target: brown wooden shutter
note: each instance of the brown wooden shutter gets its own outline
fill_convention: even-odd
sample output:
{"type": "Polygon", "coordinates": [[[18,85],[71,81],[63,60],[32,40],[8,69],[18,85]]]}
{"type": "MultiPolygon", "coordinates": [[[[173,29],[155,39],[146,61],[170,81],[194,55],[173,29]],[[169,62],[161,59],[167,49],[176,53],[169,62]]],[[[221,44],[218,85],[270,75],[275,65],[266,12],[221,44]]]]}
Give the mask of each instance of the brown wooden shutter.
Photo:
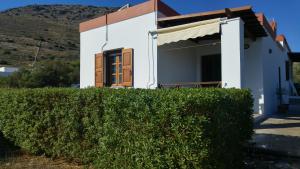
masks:
{"type": "Polygon", "coordinates": [[[123,77],[123,86],[130,87],[134,86],[133,85],[133,76],[132,72],[133,66],[133,49],[123,49],[122,52],[122,61],[123,77]]]}
{"type": "Polygon", "coordinates": [[[98,53],[100,54],[96,54],[95,59],[95,87],[104,87],[104,58],[102,53],[98,53]]]}

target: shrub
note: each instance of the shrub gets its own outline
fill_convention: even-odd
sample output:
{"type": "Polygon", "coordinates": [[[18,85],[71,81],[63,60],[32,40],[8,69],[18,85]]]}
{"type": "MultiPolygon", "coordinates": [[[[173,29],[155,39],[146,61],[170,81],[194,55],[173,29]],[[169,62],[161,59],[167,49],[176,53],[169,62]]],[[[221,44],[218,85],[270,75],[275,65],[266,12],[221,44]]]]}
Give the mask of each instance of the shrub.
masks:
{"type": "Polygon", "coordinates": [[[79,83],[79,68],[80,66],[79,61],[73,61],[69,63],[65,63],[60,61],[48,61],[47,63],[41,62],[36,63],[34,67],[25,68],[21,68],[18,72],[13,73],[12,75],[7,78],[6,83],[0,83],[0,87],[19,88],[30,88],[53,87],[68,87],[74,84],[79,83]]]}
{"type": "Polygon", "coordinates": [[[0,65],[7,65],[8,63],[8,61],[4,60],[0,60],[0,65]]]}
{"type": "Polygon", "coordinates": [[[9,55],[13,53],[8,49],[7,49],[5,50],[4,50],[3,54],[5,55],[9,55]]]}
{"type": "Polygon", "coordinates": [[[250,92],[246,90],[228,89],[190,89],[170,90],[166,89],[158,90],[124,89],[62,89],[16,89],[1,90],[0,101],[0,129],[5,136],[24,149],[36,154],[45,154],[52,157],[63,157],[75,160],[79,160],[85,163],[93,162],[97,168],[189,168],[212,169],[232,169],[242,168],[243,155],[242,150],[243,144],[252,136],[252,98],[250,92]]]}

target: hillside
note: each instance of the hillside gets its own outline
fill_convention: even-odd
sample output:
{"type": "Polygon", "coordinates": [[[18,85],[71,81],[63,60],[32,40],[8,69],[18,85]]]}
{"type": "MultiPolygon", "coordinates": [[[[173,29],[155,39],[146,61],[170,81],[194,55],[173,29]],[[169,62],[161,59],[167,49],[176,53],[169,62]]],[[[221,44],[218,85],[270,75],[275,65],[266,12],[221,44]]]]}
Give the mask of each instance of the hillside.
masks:
{"type": "Polygon", "coordinates": [[[41,46],[37,59],[39,61],[56,60],[71,61],[79,59],[79,35],[78,28],[80,22],[110,13],[118,9],[117,8],[97,7],[92,6],[70,5],[33,5],[24,7],[11,9],[0,13],[0,65],[23,66],[29,65],[33,62],[38,50],[38,46],[41,46]]]}

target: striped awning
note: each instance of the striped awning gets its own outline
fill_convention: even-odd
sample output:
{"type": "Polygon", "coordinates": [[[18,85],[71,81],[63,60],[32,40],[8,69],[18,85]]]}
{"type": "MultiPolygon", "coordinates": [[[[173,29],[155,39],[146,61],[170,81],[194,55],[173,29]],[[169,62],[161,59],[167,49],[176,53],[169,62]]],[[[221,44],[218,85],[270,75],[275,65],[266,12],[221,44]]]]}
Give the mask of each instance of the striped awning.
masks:
{"type": "Polygon", "coordinates": [[[176,42],[183,40],[194,39],[194,38],[203,37],[208,35],[212,35],[220,32],[220,23],[221,19],[219,17],[218,19],[214,19],[197,22],[193,23],[187,24],[171,27],[160,29],[159,28],[157,32],[158,34],[158,46],[171,43],[176,42]]]}

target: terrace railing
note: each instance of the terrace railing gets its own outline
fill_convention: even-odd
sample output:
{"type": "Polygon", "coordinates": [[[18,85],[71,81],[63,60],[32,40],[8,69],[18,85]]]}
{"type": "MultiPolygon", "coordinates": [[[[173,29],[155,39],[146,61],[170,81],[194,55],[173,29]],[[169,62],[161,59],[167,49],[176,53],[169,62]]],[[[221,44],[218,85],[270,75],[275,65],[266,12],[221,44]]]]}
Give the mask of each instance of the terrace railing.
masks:
{"type": "Polygon", "coordinates": [[[222,86],[222,82],[220,81],[215,81],[213,82],[184,82],[176,83],[164,84],[160,84],[159,83],[158,88],[221,88],[222,86]]]}

